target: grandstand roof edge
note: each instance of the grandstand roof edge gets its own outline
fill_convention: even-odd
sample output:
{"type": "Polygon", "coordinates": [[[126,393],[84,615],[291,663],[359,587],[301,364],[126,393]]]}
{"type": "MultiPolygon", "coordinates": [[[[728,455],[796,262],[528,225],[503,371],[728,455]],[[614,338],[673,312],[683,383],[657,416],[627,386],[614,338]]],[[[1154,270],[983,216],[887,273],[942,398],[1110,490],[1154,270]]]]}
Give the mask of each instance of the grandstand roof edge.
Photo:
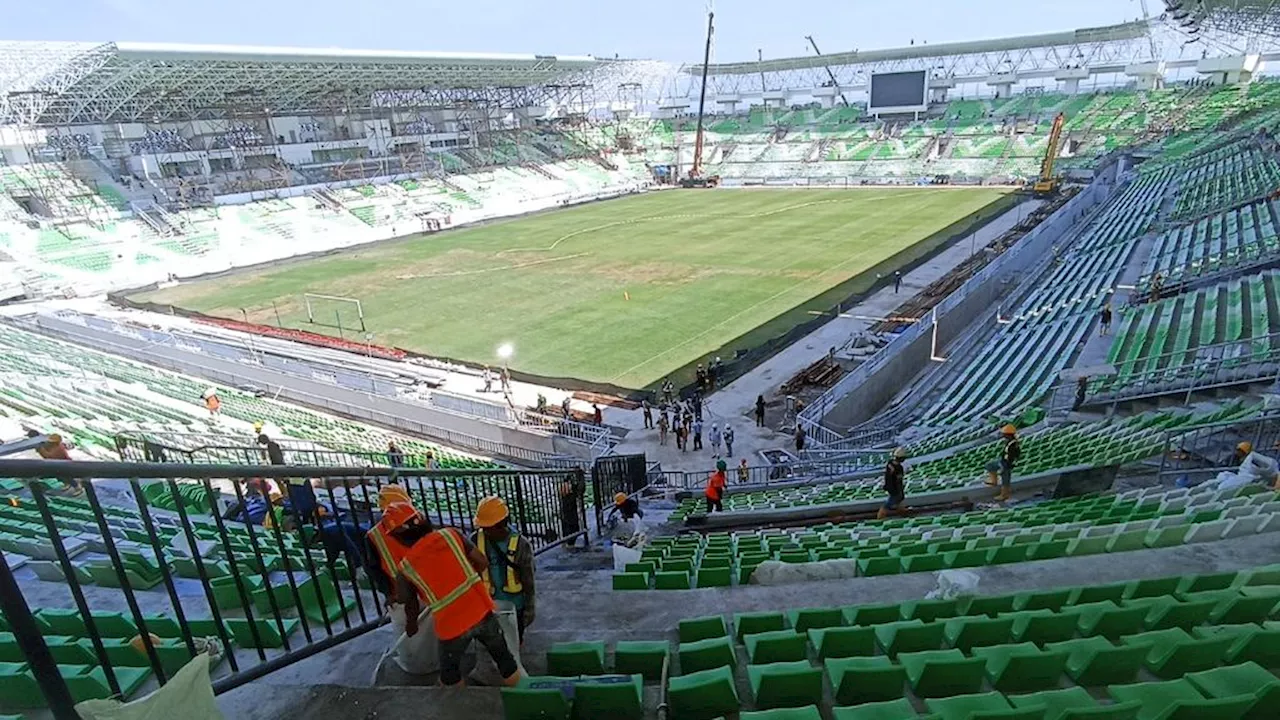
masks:
{"type": "MultiPolygon", "coordinates": [[[[707,67],[710,75],[730,75],[784,71],[832,66],[858,65],[886,61],[942,57],[1045,47],[1131,40],[1145,36],[1149,28],[1148,21],[1136,21],[1115,25],[1058,32],[986,40],[914,45],[905,47],[864,51],[837,52],[820,56],[800,56],[770,60],[729,63],[712,63],[707,67]]],[[[685,66],[686,74],[701,75],[702,64],[685,66]]]]}
{"type": "Polygon", "coordinates": [[[115,42],[116,51],[123,57],[154,58],[161,56],[172,56],[176,59],[195,60],[301,61],[386,62],[450,62],[465,61],[471,63],[490,61],[506,64],[524,62],[535,63],[553,60],[559,63],[593,65],[602,62],[592,55],[552,55],[513,53],[487,53],[431,51],[367,50],[335,48],[256,46],[130,42],[115,42]]]}

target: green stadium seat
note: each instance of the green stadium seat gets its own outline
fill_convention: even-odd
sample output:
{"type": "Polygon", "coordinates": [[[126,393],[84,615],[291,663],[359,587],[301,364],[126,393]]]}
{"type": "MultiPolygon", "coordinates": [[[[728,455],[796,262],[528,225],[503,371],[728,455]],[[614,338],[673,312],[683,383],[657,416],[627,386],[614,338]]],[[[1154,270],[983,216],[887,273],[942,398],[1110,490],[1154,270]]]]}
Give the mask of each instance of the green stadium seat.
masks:
{"type": "Polygon", "coordinates": [[[984,616],[976,617],[964,617],[948,620],[945,624],[945,636],[948,644],[967,653],[974,647],[996,645],[1009,642],[1014,624],[1014,618],[1005,618],[989,619],[984,616]]]}
{"type": "Polygon", "coordinates": [[[1044,649],[1052,651],[1065,651],[1069,653],[1066,668],[1067,674],[1080,685],[1094,686],[1117,682],[1132,682],[1137,675],[1150,648],[1144,645],[1117,647],[1105,638],[1095,636],[1048,644],[1044,649]]]}
{"type": "Polygon", "coordinates": [[[605,671],[605,642],[567,642],[553,644],[546,652],[547,674],[563,677],[570,677],[582,675],[603,675],[605,671]]]}
{"type": "Polygon", "coordinates": [[[806,636],[791,630],[782,630],[744,636],[744,641],[751,664],[767,664],[780,662],[804,660],[807,656],[807,643],[806,636]]]}
{"type": "Polygon", "coordinates": [[[1129,587],[1129,583],[1114,583],[1112,584],[1080,587],[1073,590],[1068,599],[1068,605],[1083,605],[1102,602],[1108,600],[1117,604],[1124,598],[1129,587]]]}
{"type": "Polygon", "coordinates": [[[1206,622],[1217,604],[1214,600],[1180,602],[1171,597],[1157,597],[1125,601],[1125,607],[1135,607],[1144,605],[1150,609],[1144,621],[1144,626],[1149,630],[1160,630],[1172,628],[1190,629],[1206,622]]]}
{"type": "Polygon", "coordinates": [[[688,643],[681,643],[678,648],[678,654],[682,675],[725,666],[736,667],[736,657],[733,646],[729,638],[725,637],[706,639],[688,643]]]}
{"type": "Polygon", "coordinates": [[[1224,661],[1229,664],[1245,662],[1254,662],[1266,667],[1280,667],[1280,627],[1267,628],[1252,624],[1213,626],[1192,629],[1193,635],[1203,638],[1224,635],[1231,636],[1233,643],[1224,656],[1224,661]]]}
{"type": "Polygon", "coordinates": [[[806,660],[790,662],[782,662],[759,665],[755,664],[747,666],[748,677],[757,708],[765,709],[814,705],[822,701],[823,693],[822,670],[809,664],[806,660]]]}
{"type": "Polygon", "coordinates": [[[813,646],[819,659],[871,656],[876,653],[876,638],[873,628],[855,627],[837,627],[808,630],[808,639],[813,646]]]}
{"type": "Polygon", "coordinates": [[[832,720],[917,720],[921,717],[916,712],[912,704],[907,699],[899,699],[880,702],[874,702],[852,707],[837,707],[832,710],[832,720]]]}
{"type": "Polygon", "coordinates": [[[739,704],[733,672],[727,665],[711,669],[669,678],[668,684],[668,700],[673,720],[712,720],[718,717],[739,712],[739,704]]]}
{"type": "Polygon", "coordinates": [[[845,619],[845,624],[851,626],[866,626],[890,623],[901,620],[901,605],[896,604],[865,605],[842,608],[845,619]]]}
{"type": "Polygon", "coordinates": [[[1126,685],[1110,685],[1107,692],[1118,702],[1136,701],[1141,704],[1138,720],[1239,720],[1257,702],[1253,694],[1221,699],[1207,699],[1187,680],[1172,680],[1170,681],[1142,683],[1126,685]]]}
{"type": "Polygon", "coordinates": [[[658,590],[687,590],[691,588],[689,571],[660,571],[654,574],[654,587],[658,590]]]}
{"type": "Polygon", "coordinates": [[[678,634],[680,643],[687,643],[714,638],[720,638],[729,636],[723,617],[719,616],[707,616],[703,617],[681,620],[678,624],[678,634]]]}
{"type": "Polygon", "coordinates": [[[1012,615],[1013,623],[1011,632],[1013,639],[1019,642],[1031,642],[1042,646],[1048,643],[1065,641],[1075,637],[1079,623],[1079,613],[1068,611],[1057,613],[1047,609],[1019,611],[1012,615]]]}
{"type": "MultiPolygon", "coordinates": [[[[569,701],[559,689],[536,689],[517,687],[517,688],[501,688],[501,698],[503,706],[504,720],[568,720],[571,706],[569,701]]],[[[525,682],[533,678],[525,678],[525,682]]]]}
{"type": "Polygon", "coordinates": [[[575,685],[572,715],[576,720],[592,720],[596,718],[617,718],[621,720],[640,720],[644,717],[643,700],[643,678],[639,675],[600,678],[601,682],[584,682],[575,685]]]}
{"type": "Polygon", "coordinates": [[[906,669],[908,679],[916,695],[923,698],[944,697],[952,695],[979,692],[984,678],[985,662],[980,658],[966,658],[958,649],[904,653],[898,656],[898,662],[906,669]]]}
{"type": "Polygon", "coordinates": [[[615,647],[614,656],[614,669],[616,673],[628,675],[638,674],[648,681],[660,680],[663,664],[670,657],[670,649],[667,641],[618,641],[615,647]]]}
{"type": "Polygon", "coordinates": [[[730,587],[732,583],[732,570],[730,567],[716,568],[710,568],[702,567],[697,573],[697,588],[725,587],[730,587]]]}
{"type": "Polygon", "coordinates": [[[1024,692],[1056,688],[1065,669],[1068,653],[1064,651],[1044,651],[1032,643],[1014,644],[975,648],[972,655],[985,661],[987,674],[990,679],[992,687],[1003,692],[1024,692]]]}
{"type": "Polygon", "coordinates": [[[1072,687],[1064,689],[1047,691],[1031,694],[1006,696],[1012,705],[1019,708],[1040,708],[1045,711],[1044,720],[1136,720],[1142,704],[1136,701],[1111,705],[1101,705],[1082,687],[1072,687]]]}
{"type": "Polygon", "coordinates": [[[1020,611],[1046,609],[1056,612],[1065,605],[1071,593],[1070,589],[1058,589],[1060,590],[1038,591],[1015,594],[1014,609],[1020,611]]]}
{"type": "Polygon", "coordinates": [[[1087,605],[1074,606],[1074,610],[1080,612],[1079,629],[1082,636],[1102,636],[1112,640],[1128,634],[1134,634],[1142,630],[1148,610],[1143,607],[1119,608],[1111,600],[1087,605]]]}
{"type": "Polygon", "coordinates": [[[1242,594],[1228,599],[1221,603],[1210,615],[1210,622],[1214,624],[1229,624],[1260,623],[1270,618],[1280,600],[1280,586],[1266,586],[1255,589],[1260,592],[1248,593],[1255,588],[1242,589],[1242,594]]]}
{"type": "Polygon", "coordinates": [[[888,657],[877,656],[826,660],[824,664],[833,686],[836,705],[851,705],[892,700],[904,697],[907,677],[905,667],[894,664],[888,657]]]}
{"type": "Polygon", "coordinates": [[[1150,645],[1150,651],[1146,658],[1146,666],[1154,676],[1164,679],[1180,677],[1187,673],[1208,669],[1218,665],[1233,642],[1231,637],[1212,637],[1195,639],[1179,627],[1163,630],[1153,631],[1122,637],[1121,642],[1127,645],[1150,645]]]}
{"type": "Polygon", "coordinates": [[[739,720],[822,720],[822,716],[816,705],[798,708],[787,708],[744,712],[739,715],[739,720]]]}
{"type": "Polygon", "coordinates": [[[759,612],[757,613],[741,613],[735,615],[733,621],[736,639],[741,641],[745,635],[774,631],[783,630],[787,627],[786,618],[782,613],[772,612],[759,612]]]}
{"type": "Polygon", "coordinates": [[[999,614],[1013,612],[1016,595],[1004,595],[1002,596],[972,597],[966,607],[964,614],[970,616],[983,615],[994,618],[999,614]]]}
{"type": "Polygon", "coordinates": [[[936,620],[954,617],[958,614],[959,599],[949,599],[947,600],[933,600],[911,601],[902,604],[902,619],[907,620],[919,620],[926,623],[930,623],[936,620]]]}
{"type": "Polygon", "coordinates": [[[1140,580],[1129,583],[1124,594],[1124,599],[1138,599],[1173,595],[1178,589],[1184,578],[1175,576],[1170,577],[1140,580]]]}
{"type": "Polygon", "coordinates": [[[1275,717],[1280,706],[1280,679],[1256,663],[1249,662],[1238,665],[1187,674],[1184,678],[1206,696],[1214,699],[1235,698],[1247,695],[1255,695],[1256,701],[1243,717],[1247,720],[1262,720],[1275,717]]]}
{"type": "Polygon", "coordinates": [[[1045,715],[1044,708],[1034,707],[1015,709],[1005,697],[996,691],[988,693],[964,695],[947,698],[930,699],[925,703],[928,710],[936,715],[939,720],[992,720],[996,719],[1039,720],[1045,715]]]}
{"type": "Polygon", "coordinates": [[[907,620],[875,626],[875,631],[878,641],[888,655],[893,656],[903,653],[940,649],[944,639],[945,629],[943,622],[924,624],[918,620],[907,620]]]}
{"type": "Polygon", "coordinates": [[[799,633],[805,633],[811,629],[839,627],[844,625],[843,612],[838,608],[811,608],[791,611],[787,615],[792,627],[799,633]]]}
{"type": "Polygon", "coordinates": [[[649,590],[649,573],[627,572],[625,573],[616,573],[612,575],[612,589],[616,591],[631,590],[649,590]]]}
{"type": "Polygon", "coordinates": [[[1237,572],[1225,572],[1188,576],[1181,578],[1177,591],[1181,593],[1190,593],[1225,589],[1230,588],[1237,578],[1237,572]]]}

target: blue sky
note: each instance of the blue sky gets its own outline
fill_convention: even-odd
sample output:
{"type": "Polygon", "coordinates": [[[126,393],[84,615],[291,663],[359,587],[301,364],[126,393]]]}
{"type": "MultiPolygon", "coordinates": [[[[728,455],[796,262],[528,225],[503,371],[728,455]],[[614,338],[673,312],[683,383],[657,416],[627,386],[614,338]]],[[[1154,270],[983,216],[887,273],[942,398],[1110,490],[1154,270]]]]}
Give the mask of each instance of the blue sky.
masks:
{"type": "MultiPolygon", "coordinates": [[[[642,57],[673,61],[700,61],[705,27],[705,0],[468,0],[445,2],[434,0],[5,0],[0,40],[99,40],[308,46],[383,49],[513,52],[642,57]]],[[[1142,14],[1137,0],[902,0],[718,0],[715,59],[726,62],[754,59],[759,47],[767,58],[806,54],[805,35],[813,34],[823,52],[902,46],[911,40],[936,42],[978,39],[1097,26],[1135,19],[1142,14]]],[[[1147,0],[1153,9],[1162,8],[1162,0],[1147,0]]]]}

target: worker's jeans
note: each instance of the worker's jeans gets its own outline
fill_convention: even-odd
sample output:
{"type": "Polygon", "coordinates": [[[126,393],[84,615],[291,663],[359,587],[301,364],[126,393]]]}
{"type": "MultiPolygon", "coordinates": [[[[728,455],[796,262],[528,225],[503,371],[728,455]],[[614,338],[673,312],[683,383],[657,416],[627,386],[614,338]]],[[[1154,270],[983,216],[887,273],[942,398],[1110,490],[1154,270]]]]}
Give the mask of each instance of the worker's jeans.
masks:
{"type": "Polygon", "coordinates": [[[1007,489],[1011,488],[1011,483],[1013,466],[1002,460],[1000,463],[1000,475],[1002,488],[1003,487],[1007,489]]]}
{"type": "Polygon", "coordinates": [[[712,498],[707,496],[706,501],[708,515],[712,512],[713,508],[717,511],[723,512],[723,508],[721,500],[712,498]]]}
{"type": "Polygon", "coordinates": [[[458,638],[440,641],[440,683],[447,686],[455,685],[462,681],[461,660],[474,639],[484,646],[494,660],[503,678],[509,678],[517,672],[518,666],[507,645],[503,632],[496,615],[490,613],[481,622],[458,638]]]}

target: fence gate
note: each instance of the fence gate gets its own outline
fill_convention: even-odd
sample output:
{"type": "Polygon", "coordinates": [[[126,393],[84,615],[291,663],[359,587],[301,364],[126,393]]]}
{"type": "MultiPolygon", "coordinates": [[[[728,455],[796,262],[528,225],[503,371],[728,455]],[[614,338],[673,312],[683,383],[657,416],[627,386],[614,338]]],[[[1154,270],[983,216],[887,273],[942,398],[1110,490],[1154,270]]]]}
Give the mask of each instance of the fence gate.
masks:
{"type": "Polygon", "coordinates": [[[597,521],[597,527],[604,527],[604,510],[613,505],[613,497],[620,492],[630,494],[641,489],[647,484],[646,465],[646,457],[643,453],[633,455],[609,456],[597,459],[592,468],[592,483],[597,521]]]}

